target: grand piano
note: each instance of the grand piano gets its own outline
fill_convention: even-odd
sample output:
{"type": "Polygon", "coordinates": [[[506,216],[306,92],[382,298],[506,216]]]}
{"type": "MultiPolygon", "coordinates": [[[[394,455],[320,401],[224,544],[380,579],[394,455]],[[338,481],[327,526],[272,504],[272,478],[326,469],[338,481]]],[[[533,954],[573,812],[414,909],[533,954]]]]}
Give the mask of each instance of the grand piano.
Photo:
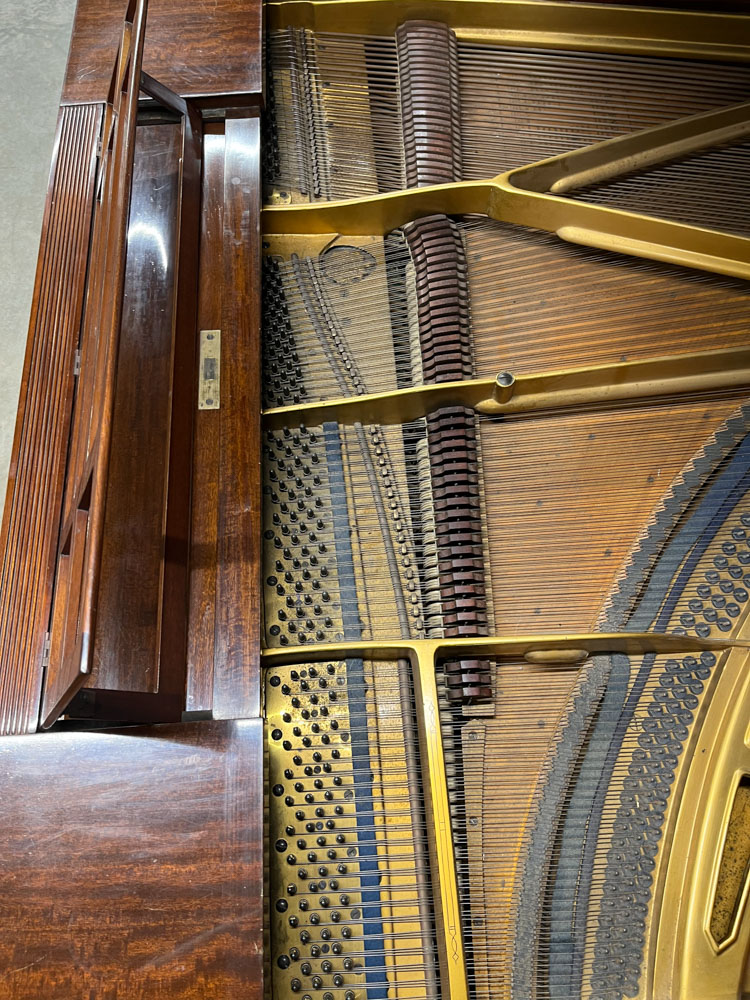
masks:
{"type": "Polygon", "coordinates": [[[742,1000],[750,996],[750,631],[750,346],[750,19],[742,3],[491,0],[244,0],[79,0],[57,127],[0,547],[0,872],[0,1000],[248,999],[331,1000],[742,1000]]]}
{"type": "Polygon", "coordinates": [[[259,653],[259,486],[260,230],[259,116],[262,97],[261,7],[257,3],[173,4],[115,2],[78,4],[58,121],[2,537],[2,772],[6,803],[3,864],[8,891],[1,918],[0,995],[11,997],[241,996],[262,992],[263,767],[259,653]],[[196,381],[204,333],[222,339],[221,401],[198,403],[196,381]]]}

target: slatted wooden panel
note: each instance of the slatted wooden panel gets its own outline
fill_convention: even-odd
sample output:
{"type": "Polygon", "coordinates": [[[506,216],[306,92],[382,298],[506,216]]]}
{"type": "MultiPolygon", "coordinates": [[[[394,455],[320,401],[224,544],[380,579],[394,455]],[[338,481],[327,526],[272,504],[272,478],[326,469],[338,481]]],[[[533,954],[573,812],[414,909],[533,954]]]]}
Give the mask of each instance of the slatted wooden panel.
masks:
{"type": "Polygon", "coordinates": [[[99,198],[93,236],[85,317],[81,336],[79,381],[73,421],[57,570],[58,586],[53,610],[49,660],[42,702],[41,724],[51,724],[90,671],[101,553],[113,411],[116,364],[125,269],[126,232],[129,211],[146,0],[133,0],[128,9],[113,81],[112,98],[105,115],[99,198]]]}
{"type": "Polygon", "coordinates": [[[30,326],[0,545],[0,734],[25,733],[36,729],[43,672],[43,644],[49,618],[56,547],[74,383],[74,352],[77,344],[82,312],[97,160],[97,145],[101,128],[103,106],[97,103],[63,107],[60,112],[35,285],[30,326]]]}

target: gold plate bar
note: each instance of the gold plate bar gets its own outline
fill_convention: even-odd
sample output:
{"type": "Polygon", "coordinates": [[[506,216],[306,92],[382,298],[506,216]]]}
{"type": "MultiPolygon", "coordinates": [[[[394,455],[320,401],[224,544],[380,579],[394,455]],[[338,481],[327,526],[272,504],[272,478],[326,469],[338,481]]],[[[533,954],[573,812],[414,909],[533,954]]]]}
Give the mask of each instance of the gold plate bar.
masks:
{"type": "Polygon", "coordinates": [[[264,232],[276,234],[336,234],[350,236],[383,235],[416,219],[438,213],[452,215],[481,214],[496,220],[553,232],[569,242],[738,277],[750,279],[750,239],[726,233],[561,197],[561,192],[684,155],[705,146],[740,138],[750,132],[750,102],[682,119],[598,143],[510,171],[487,180],[424,187],[335,202],[265,207],[262,214],[264,232]]]}
{"type": "Polygon", "coordinates": [[[480,43],[526,47],[558,48],[739,61],[750,57],[750,40],[744,19],[733,15],[618,7],[518,0],[359,0],[290,0],[279,3],[267,3],[265,8],[269,28],[301,27],[315,31],[377,36],[393,34],[400,24],[411,19],[439,20],[453,28],[460,40],[480,43]]]}
{"type": "MultiPolygon", "coordinates": [[[[409,659],[413,666],[421,660],[434,663],[437,658],[452,659],[494,657],[522,657],[529,653],[573,649],[589,655],[619,653],[634,655],[653,653],[671,654],[741,648],[750,649],[750,640],[716,639],[705,640],[671,633],[639,632],[592,632],[588,633],[558,634],[551,633],[454,639],[395,639],[391,641],[354,640],[341,643],[325,643],[287,648],[265,648],[260,652],[263,667],[297,663],[302,658],[306,662],[319,662],[330,659],[360,658],[374,660],[409,659]]],[[[579,662],[564,664],[577,670],[579,662]]]]}
{"type": "Polygon", "coordinates": [[[681,652],[734,647],[742,644],[732,640],[709,642],[669,633],[586,633],[570,635],[541,635],[440,640],[411,640],[388,642],[355,641],[262,651],[262,665],[272,667],[299,662],[357,658],[390,661],[401,657],[409,660],[413,677],[430,860],[433,877],[439,966],[443,994],[453,1000],[467,1000],[468,994],[457,877],[435,667],[437,657],[486,656],[527,656],[539,668],[579,668],[582,657],[599,652],[681,652]],[[576,657],[565,656],[572,651],[576,657]]]}
{"type": "Polygon", "coordinates": [[[563,239],[608,250],[750,280],[750,239],[602,206],[576,201],[550,194],[522,190],[514,185],[514,170],[490,180],[438,185],[333,202],[265,207],[261,213],[264,232],[281,235],[337,234],[347,236],[384,235],[417,219],[436,214],[459,215],[474,214],[487,216],[495,220],[555,233],[563,239]]]}
{"type": "Polygon", "coordinates": [[[440,407],[458,405],[472,408],[485,415],[511,415],[588,406],[607,406],[634,399],[654,399],[714,391],[725,391],[750,386],[750,348],[731,348],[662,357],[649,360],[587,367],[515,378],[509,373],[500,373],[496,379],[480,379],[424,385],[411,388],[268,409],[262,413],[266,427],[273,429],[304,423],[311,427],[332,419],[344,424],[355,422],[386,425],[399,424],[417,419],[440,407]]]}
{"type": "Polygon", "coordinates": [[[444,994],[451,1000],[468,1000],[468,990],[462,934],[458,887],[447,781],[440,720],[440,711],[433,657],[426,651],[424,656],[418,652],[411,665],[414,685],[417,720],[421,753],[423,786],[431,866],[434,874],[436,925],[440,976],[444,994]]]}
{"type": "Polygon", "coordinates": [[[651,167],[708,147],[745,138],[750,132],[750,101],[671,121],[651,128],[605,140],[577,150],[555,156],[527,167],[515,168],[509,175],[512,183],[521,189],[560,194],[588,185],[603,183],[623,174],[651,167]]]}

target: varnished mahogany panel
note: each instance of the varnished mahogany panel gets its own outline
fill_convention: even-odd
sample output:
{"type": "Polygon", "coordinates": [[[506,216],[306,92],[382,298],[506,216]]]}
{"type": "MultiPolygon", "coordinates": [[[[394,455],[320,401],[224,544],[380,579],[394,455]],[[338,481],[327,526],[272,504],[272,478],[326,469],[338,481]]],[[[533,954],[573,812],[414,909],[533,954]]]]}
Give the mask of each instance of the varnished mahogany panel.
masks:
{"type": "Polygon", "coordinates": [[[58,125],[40,249],[0,545],[0,734],[28,732],[36,729],[43,672],[43,649],[49,618],[74,382],[74,357],[81,320],[102,108],[96,104],[62,108],[58,125]]]}
{"type": "Polygon", "coordinates": [[[133,691],[157,692],[159,678],[159,610],[161,606],[164,557],[164,514],[167,491],[173,334],[175,266],[179,195],[179,172],[182,143],[180,123],[137,127],[127,249],[125,287],[117,369],[111,450],[93,667],[87,686],[133,691]]]}
{"type": "Polygon", "coordinates": [[[259,664],[261,611],[260,378],[260,221],[259,118],[227,119],[225,129],[223,243],[222,370],[219,451],[218,527],[213,710],[214,718],[251,717],[260,713],[260,671],[259,664]]]}
{"type": "Polygon", "coordinates": [[[200,122],[185,106],[181,120],[167,124],[141,124],[137,129],[128,236],[124,300],[115,391],[113,427],[93,669],[86,686],[98,692],[81,709],[104,718],[177,721],[184,706],[185,651],[187,632],[187,576],[196,332],[200,122]],[[159,695],[145,700],[104,697],[104,691],[159,695]]]}
{"type": "MultiPolygon", "coordinates": [[[[184,96],[201,97],[212,103],[221,102],[224,95],[234,95],[227,103],[259,103],[262,87],[262,50],[261,39],[262,5],[260,0],[214,0],[209,5],[190,0],[152,0],[149,5],[144,70],[174,91],[184,96]]],[[[106,100],[112,61],[126,4],[124,0],[79,0],[74,26],[63,93],[63,103],[106,100]]]]}
{"type": "Polygon", "coordinates": [[[258,117],[229,119],[206,136],[199,314],[201,329],[221,329],[221,408],[197,413],[193,470],[193,502],[187,692],[186,709],[195,712],[211,712],[216,719],[254,717],[260,713],[260,387],[259,383],[260,333],[260,185],[258,117]]]}
{"type": "Polygon", "coordinates": [[[203,723],[82,733],[60,732],[0,740],[0,792],[3,802],[3,833],[0,839],[0,996],[5,1000],[219,1000],[258,1000],[262,995],[262,722],[203,723]]]}
{"type": "MultiPolygon", "coordinates": [[[[221,411],[209,409],[196,412],[193,469],[190,592],[188,636],[186,710],[190,712],[206,712],[212,710],[215,617],[218,495],[220,474],[219,457],[219,434],[221,411]]],[[[218,124],[209,127],[204,137],[199,296],[199,329],[222,329],[223,274],[224,127],[218,124]]]]}

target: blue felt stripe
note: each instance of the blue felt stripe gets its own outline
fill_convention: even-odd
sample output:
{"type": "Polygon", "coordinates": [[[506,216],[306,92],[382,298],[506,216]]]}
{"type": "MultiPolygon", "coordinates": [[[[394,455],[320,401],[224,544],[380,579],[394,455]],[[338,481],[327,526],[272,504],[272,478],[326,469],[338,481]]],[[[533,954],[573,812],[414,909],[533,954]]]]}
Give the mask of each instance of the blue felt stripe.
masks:
{"type": "MultiPolygon", "coordinates": [[[[387,1000],[388,984],[384,966],[384,947],[379,866],[374,821],[374,811],[363,662],[361,658],[346,661],[355,811],[357,819],[358,856],[362,919],[364,931],[365,973],[368,1000],[387,1000]]],[[[345,483],[338,424],[332,421],[323,425],[333,516],[334,538],[341,596],[342,620],[345,639],[356,640],[362,638],[356,589],[345,483]]]]}
{"type": "MultiPolygon", "coordinates": [[[[648,585],[636,609],[629,619],[626,627],[628,631],[646,630],[654,621],[655,615],[672,583],[677,569],[689,553],[706,538],[718,511],[724,509],[727,498],[732,496],[747,473],[750,460],[750,435],[740,443],[727,467],[716,479],[704,500],[668,544],[653,571],[648,585]]],[[[715,534],[715,530],[710,532],[711,540],[715,534]]]]}
{"type": "MultiPolygon", "coordinates": [[[[623,656],[611,656],[612,670],[598,720],[591,735],[563,826],[559,871],[577,873],[579,888],[575,898],[586,903],[593,870],[593,858],[606,794],[624,737],[653,666],[654,654],[644,656],[628,693],[629,659],[623,656]]],[[[702,556],[734,507],[750,487],[750,435],[740,444],[726,468],[715,480],[701,504],[669,542],[654,569],[649,586],[626,627],[631,631],[653,627],[658,632],[666,629],[678,600],[702,556]]],[[[556,974],[550,989],[551,996],[560,998],[580,989],[587,906],[571,908],[569,887],[558,873],[553,890],[550,940],[551,958],[555,963],[556,974]]]]}
{"type": "Polygon", "coordinates": [[[699,542],[694,547],[679,573],[654,625],[655,630],[661,631],[666,628],[682,593],[702,556],[733,509],[750,488],[750,475],[746,472],[725,498],[714,514],[699,542]]]}

